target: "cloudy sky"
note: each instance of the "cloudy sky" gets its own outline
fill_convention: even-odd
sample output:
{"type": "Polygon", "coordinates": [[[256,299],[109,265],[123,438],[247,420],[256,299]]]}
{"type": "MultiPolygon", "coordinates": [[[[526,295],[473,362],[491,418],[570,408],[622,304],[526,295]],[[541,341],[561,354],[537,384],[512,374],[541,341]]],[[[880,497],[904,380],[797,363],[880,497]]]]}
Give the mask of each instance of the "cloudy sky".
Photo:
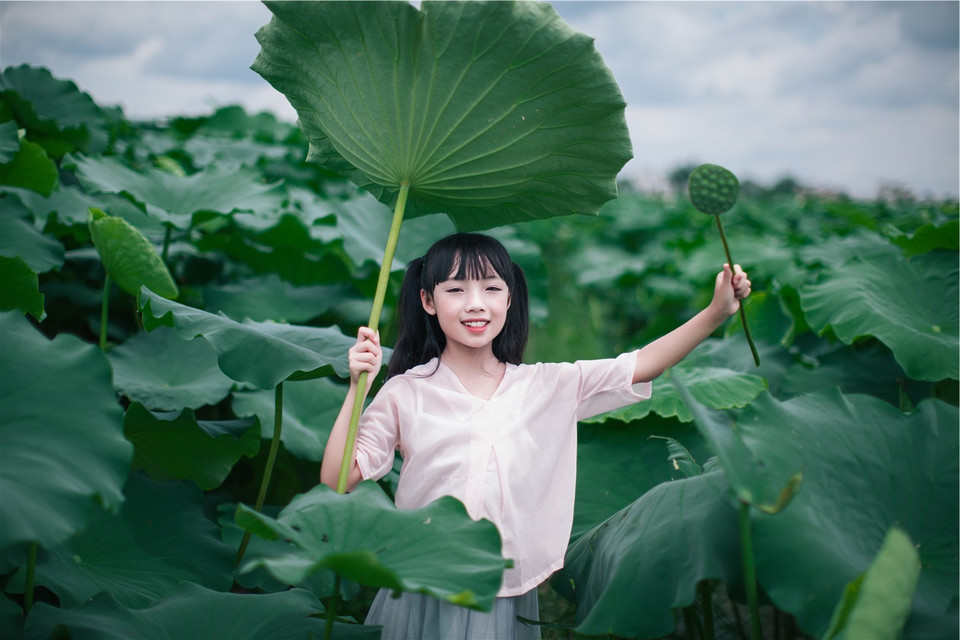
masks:
{"type": "MultiPolygon", "coordinates": [[[[857,197],[873,197],[882,185],[904,185],[919,196],[958,197],[960,166],[959,2],[651,2],[627,0],[552,3],[570,25],[591,36],[624,92],[635,157],[622,174],[649,186],[661,183],[665,174],[679,165],[711,161],[728,167],[742,178],[770,184],[787,174],[810,186],[843,190],[857,197]]],[[[116,1],[20,2],[0,0],[0,66],[28,63],[47,67],[58,77],[73,80],[103,105],[120,105],[129,118],[206,114],[221,105],[241,104],[251,111],[268,110],[293,121],[294,115],[284,98],[249,68],[259,49],[253,33],[271,17],[260,2],[120,2],[116,1]]]]}

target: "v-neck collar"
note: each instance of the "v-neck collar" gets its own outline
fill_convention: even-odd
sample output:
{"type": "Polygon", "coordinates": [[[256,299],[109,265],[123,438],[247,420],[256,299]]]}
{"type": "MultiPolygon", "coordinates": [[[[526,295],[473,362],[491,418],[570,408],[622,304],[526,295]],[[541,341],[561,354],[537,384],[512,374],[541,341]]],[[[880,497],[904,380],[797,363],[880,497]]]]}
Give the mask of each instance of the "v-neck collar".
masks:
{"type": "Polygon", "coordinates": [[[448,376],[453,380],[458,392],[484,403],[488,403],[500,394],[501,390],[505,387],[505,383],[510,372],[518,367],[509,363],[505,363],[504,373],[499,383],[489,398],[480,397],[469,391],[454,370],[445,363],[442,359],[438,358],[438,370],[441,368],[445,370],[448,376]]]}

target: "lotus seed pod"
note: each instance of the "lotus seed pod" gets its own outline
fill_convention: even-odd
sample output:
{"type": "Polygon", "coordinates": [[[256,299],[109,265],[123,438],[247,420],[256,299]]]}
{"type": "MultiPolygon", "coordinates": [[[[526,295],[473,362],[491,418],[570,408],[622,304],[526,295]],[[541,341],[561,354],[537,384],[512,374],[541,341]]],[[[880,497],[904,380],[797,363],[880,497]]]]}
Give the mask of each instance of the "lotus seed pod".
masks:
{"type": "Polygon", "coordinates": [[[739,191],[739,182],[735,175],[724,167],[713,164],[701,164],[691,174],[688,185],[691,202],[701,212],[711,215],[719,215],[729,210],[736,202],[739,191]]]}

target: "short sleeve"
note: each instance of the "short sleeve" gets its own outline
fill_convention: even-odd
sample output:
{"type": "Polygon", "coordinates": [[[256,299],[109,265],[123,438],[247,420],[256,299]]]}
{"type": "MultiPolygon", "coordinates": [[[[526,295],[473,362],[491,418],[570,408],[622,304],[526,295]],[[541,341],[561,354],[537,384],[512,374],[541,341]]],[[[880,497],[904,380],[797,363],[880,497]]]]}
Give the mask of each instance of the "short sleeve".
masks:
{"type": "Polygon", "coordinates": [[[383,477],[392,469],[396,449],[399,447],[399,429],[401,418],[401,408],[398,403],[399,395],[393,385],[385,385],[375,397],[362,414],[358,426],[356,446],[356,458],[359,469],[363,478],[377,480],[383,477]]]}
{"type": "Polygon", "coordinates": [[[652,382],[632,383],[636,364],[637,352],[633,351],[622,354],[614,359],[578,361],[574,364],[581,369],[580,400],[577,412],[577,420],[582,420],[650,398],[652,389],[652,382]]]}

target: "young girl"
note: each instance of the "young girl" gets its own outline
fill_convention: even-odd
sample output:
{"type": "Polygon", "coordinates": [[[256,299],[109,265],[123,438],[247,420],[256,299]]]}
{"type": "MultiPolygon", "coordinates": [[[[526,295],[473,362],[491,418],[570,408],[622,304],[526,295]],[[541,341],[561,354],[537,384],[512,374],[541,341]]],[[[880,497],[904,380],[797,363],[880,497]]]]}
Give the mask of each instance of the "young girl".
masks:
{"type": "MultiPolygon", "coordinates": [[[[528,295],[524,274],[497,240],[480,234],[455,234],[435,243],[422,258],[409,263],[399,299],[397,343],[389,365],[387,381],[361,417],[354,454],[349,464],[348,490],[362,479],[380,479],[392,468],[395,449],[404,457],[395,502],[400,509],[419,508],[446,494],[463,501],[471,517],[494,521],[502,535],[502,553],[516,565],[506,571],[494,608],[488,613],[469,610],[419,594],[403,593],[400,599],[381,589],[369,612],[365,623],[383,625],[383,638],[482,639],[538,638],[539,627],[522,623],[516,618],[539,619],[536,587],[562,565],[572,524],[575,486],[577,421],[651,397],[651,381],[683,358],[733,314],[750,291],[750,282],[738,266],[725,265],[716,279],[713,299],[709,306],[675,330],[640,349],[615,358],[571,363],[522,364],[528,329],[528,295]]],[[[321,473],[323,483],[336,487],[354,400],[359,392],[357,378],[365,370],[371,380],[380,370],[382,357],[379,334],[361,327],[356,345],[349,350],[351,386],[326,447],[321,473]]]]}

